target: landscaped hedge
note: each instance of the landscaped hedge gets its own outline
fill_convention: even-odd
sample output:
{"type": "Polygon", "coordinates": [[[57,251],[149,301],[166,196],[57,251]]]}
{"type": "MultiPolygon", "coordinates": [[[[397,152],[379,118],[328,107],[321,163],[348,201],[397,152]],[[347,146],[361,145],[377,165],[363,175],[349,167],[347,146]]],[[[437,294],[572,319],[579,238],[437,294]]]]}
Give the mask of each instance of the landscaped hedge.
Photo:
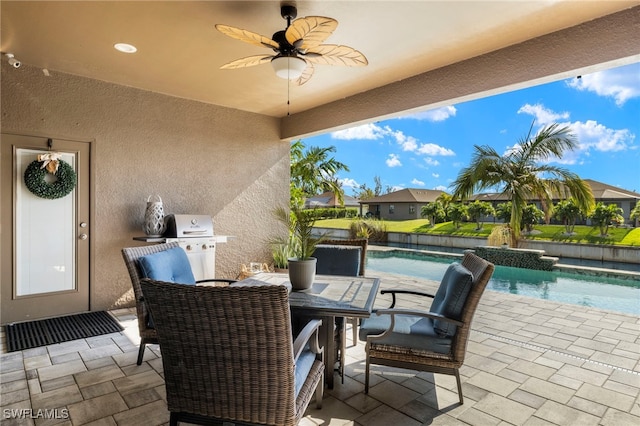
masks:
{"type": "Polygon", "coordinates": [[[551,271],[558,259],[542,257],[543,252],[537,250],[515,249],[492,247],[476,247],[474,250],[477,255],[497,265],[539,270],[551,271]]]}
{"type": "Polygon", "coordinates": [[[316,220],[326,219],[347,218],[352,218],[358,215],[358,208],[313,208],[308,210],[313,211],[313,215],[316,220]]]}

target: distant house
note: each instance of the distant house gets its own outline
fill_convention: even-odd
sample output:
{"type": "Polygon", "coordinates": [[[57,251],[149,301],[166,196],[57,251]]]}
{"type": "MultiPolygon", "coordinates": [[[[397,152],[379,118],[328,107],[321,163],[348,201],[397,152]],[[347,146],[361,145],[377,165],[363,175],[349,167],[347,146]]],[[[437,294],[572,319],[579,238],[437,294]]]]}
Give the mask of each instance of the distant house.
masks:
{"type": "Polygon", "coordinates": [[[355,207],[359,207],[360,205],[357,199],[352,197],[345,194],[343,198],[344,205],[341,205],[335,193],[329,191],[322,194],[311,197],[306,199],[304,207],[307,208],[324,208],[355,207]]]}
{"type": "MultiPolygon", "coordinates": [[[[375,217],[388,220],[398,220],[417,219],[421,218],[421,207],[436,200],[445,191],[421,189],[413,189],[409,188],[393,192],[376,197],[359,201],[361,214],[366,210],[365,206],[368,206],[368,211],[375,217]]],[[[640,193],[626,190],[600,182],[589,179],[583,179],[591,188],[596,203],[601,202],[605,204],[614,204],[622,209],[626,224],[634,225],[635,221],[630,220],[630,213],[640,199],[640,193]]],[[[468,201],[472,202],[476,200],[489,202],[494,206],[511,200],[507,195],[499,193],[481,193],[472,195],[468,201]]],[[[542,209],[541,204],[537,198],[532,197],[530,202],[535,204],[538,208],[542,209]]],[[[486,217],[485,221],[497,221],[492,217],[486,217]]],[[[552,203],[556,204],[562,199],[554,199],[552,203]]],[[[589,224],[588,220],[582,223],[589,224]]]]}
{"type": "Polygon", "coordinates": [[[408,188],[393,192],[369,199],[361,200],[360,202],[362,213],[364,205],[368,205],[368,211],[374,216],[382,219],[391,220],[400,220],[417,219],[421,218],[421,207],[436,200],[444,191],[437,190],[417,189],[408,188]]]}
{"type": "MultiPolygon", "coordinates": [[[[625,219],[625,223],[634,225],[634,221],[630,220],[630,213],[640,199],[640,193],[630,191],[600,182],[589,179],[583,179],[590,186],[596,203],[601,202],[606,205],[611,204],[615,204],[623,210],[623,216],[625,219]]],[[[468,200],[472,202],[476,200],[489,202],[494,206],[511,200],[507,195],[499,193],[482,193],[475,194],[468,200]]],[[[541,204],[537,198],[532,197],[530,202],[535,204],[538,208],[542,209],[541,204]]],[[[554,198],[553,203],[555,204],[562,200],[554,198]]],[[[582,223],[588,223],[588,221],[582,223]]]]}

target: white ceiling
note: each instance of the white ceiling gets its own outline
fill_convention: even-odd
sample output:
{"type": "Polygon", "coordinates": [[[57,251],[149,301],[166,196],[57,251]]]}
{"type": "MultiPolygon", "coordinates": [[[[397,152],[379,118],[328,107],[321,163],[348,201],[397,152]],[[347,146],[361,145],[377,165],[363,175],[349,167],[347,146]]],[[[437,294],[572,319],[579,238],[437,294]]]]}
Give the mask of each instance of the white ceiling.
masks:
{"type": "Polygon", "coordinates": [[[287,94],[290,98],[290,113],[304,111],[413,76],[638,5],[640,1],[578,1],[574,0],[500,1],[297,1],[298,17],[317,15],[335,18],[340,24],[326,43],[348,45],[362,52],[369,60],[369,66],[356,68],[317,65],[312,79],[303,86],[287,85],[287,81],[276,77],[269,64],[237,70],[219,70],[220,66],[234,59],[254,55],[271,53],[268,49],[250,45],[230,38],[215,30],[214,25],[220,23],[246,29],[269,37],[286,26],[286,22],[280,17],[280,1],[144,1],[64,2],[1,1],[1,51],[14,53],[24,64],[45,68],[53,75],[58,71],[246,111],[278,117],[287,116],[287,94]],[[117,41],[137,45],[138,53],[124,54],[112,48],[117,41]]]}

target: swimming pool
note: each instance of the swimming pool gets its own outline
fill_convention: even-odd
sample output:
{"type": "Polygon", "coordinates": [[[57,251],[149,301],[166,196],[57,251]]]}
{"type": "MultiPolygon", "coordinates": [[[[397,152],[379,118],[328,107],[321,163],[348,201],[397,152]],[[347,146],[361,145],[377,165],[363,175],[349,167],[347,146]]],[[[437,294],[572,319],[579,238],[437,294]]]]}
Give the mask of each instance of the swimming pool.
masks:
{"type": "MultiPolygon", "coordinates": [[[[605,276],[587,275],[557,271],[541,271],[509,267],[497,265],[487,288],[496,291],[585,306],[626,313],[640,315],[640,280],[626,279],[605,276]]],[[[368,250],[367,255],[367,270],[399,274],[440,281],[447,267],[454,259],[445,256],[441,257],[429,256],[419,252],[403,251],[378,251],[368,250]]]]}

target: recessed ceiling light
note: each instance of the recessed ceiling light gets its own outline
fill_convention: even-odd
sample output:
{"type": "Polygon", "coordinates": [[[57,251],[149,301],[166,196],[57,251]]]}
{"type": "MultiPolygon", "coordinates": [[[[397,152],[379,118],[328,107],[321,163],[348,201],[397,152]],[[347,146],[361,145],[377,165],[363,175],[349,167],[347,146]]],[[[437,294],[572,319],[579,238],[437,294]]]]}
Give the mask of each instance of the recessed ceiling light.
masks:
{"type": "Polygon", "coordinates": [[[126,53],[134,53],[137,51],[136,47],[130,44],[124,43],[116,43],[114,46],[115,49],[121,52],[126,53]]]}

